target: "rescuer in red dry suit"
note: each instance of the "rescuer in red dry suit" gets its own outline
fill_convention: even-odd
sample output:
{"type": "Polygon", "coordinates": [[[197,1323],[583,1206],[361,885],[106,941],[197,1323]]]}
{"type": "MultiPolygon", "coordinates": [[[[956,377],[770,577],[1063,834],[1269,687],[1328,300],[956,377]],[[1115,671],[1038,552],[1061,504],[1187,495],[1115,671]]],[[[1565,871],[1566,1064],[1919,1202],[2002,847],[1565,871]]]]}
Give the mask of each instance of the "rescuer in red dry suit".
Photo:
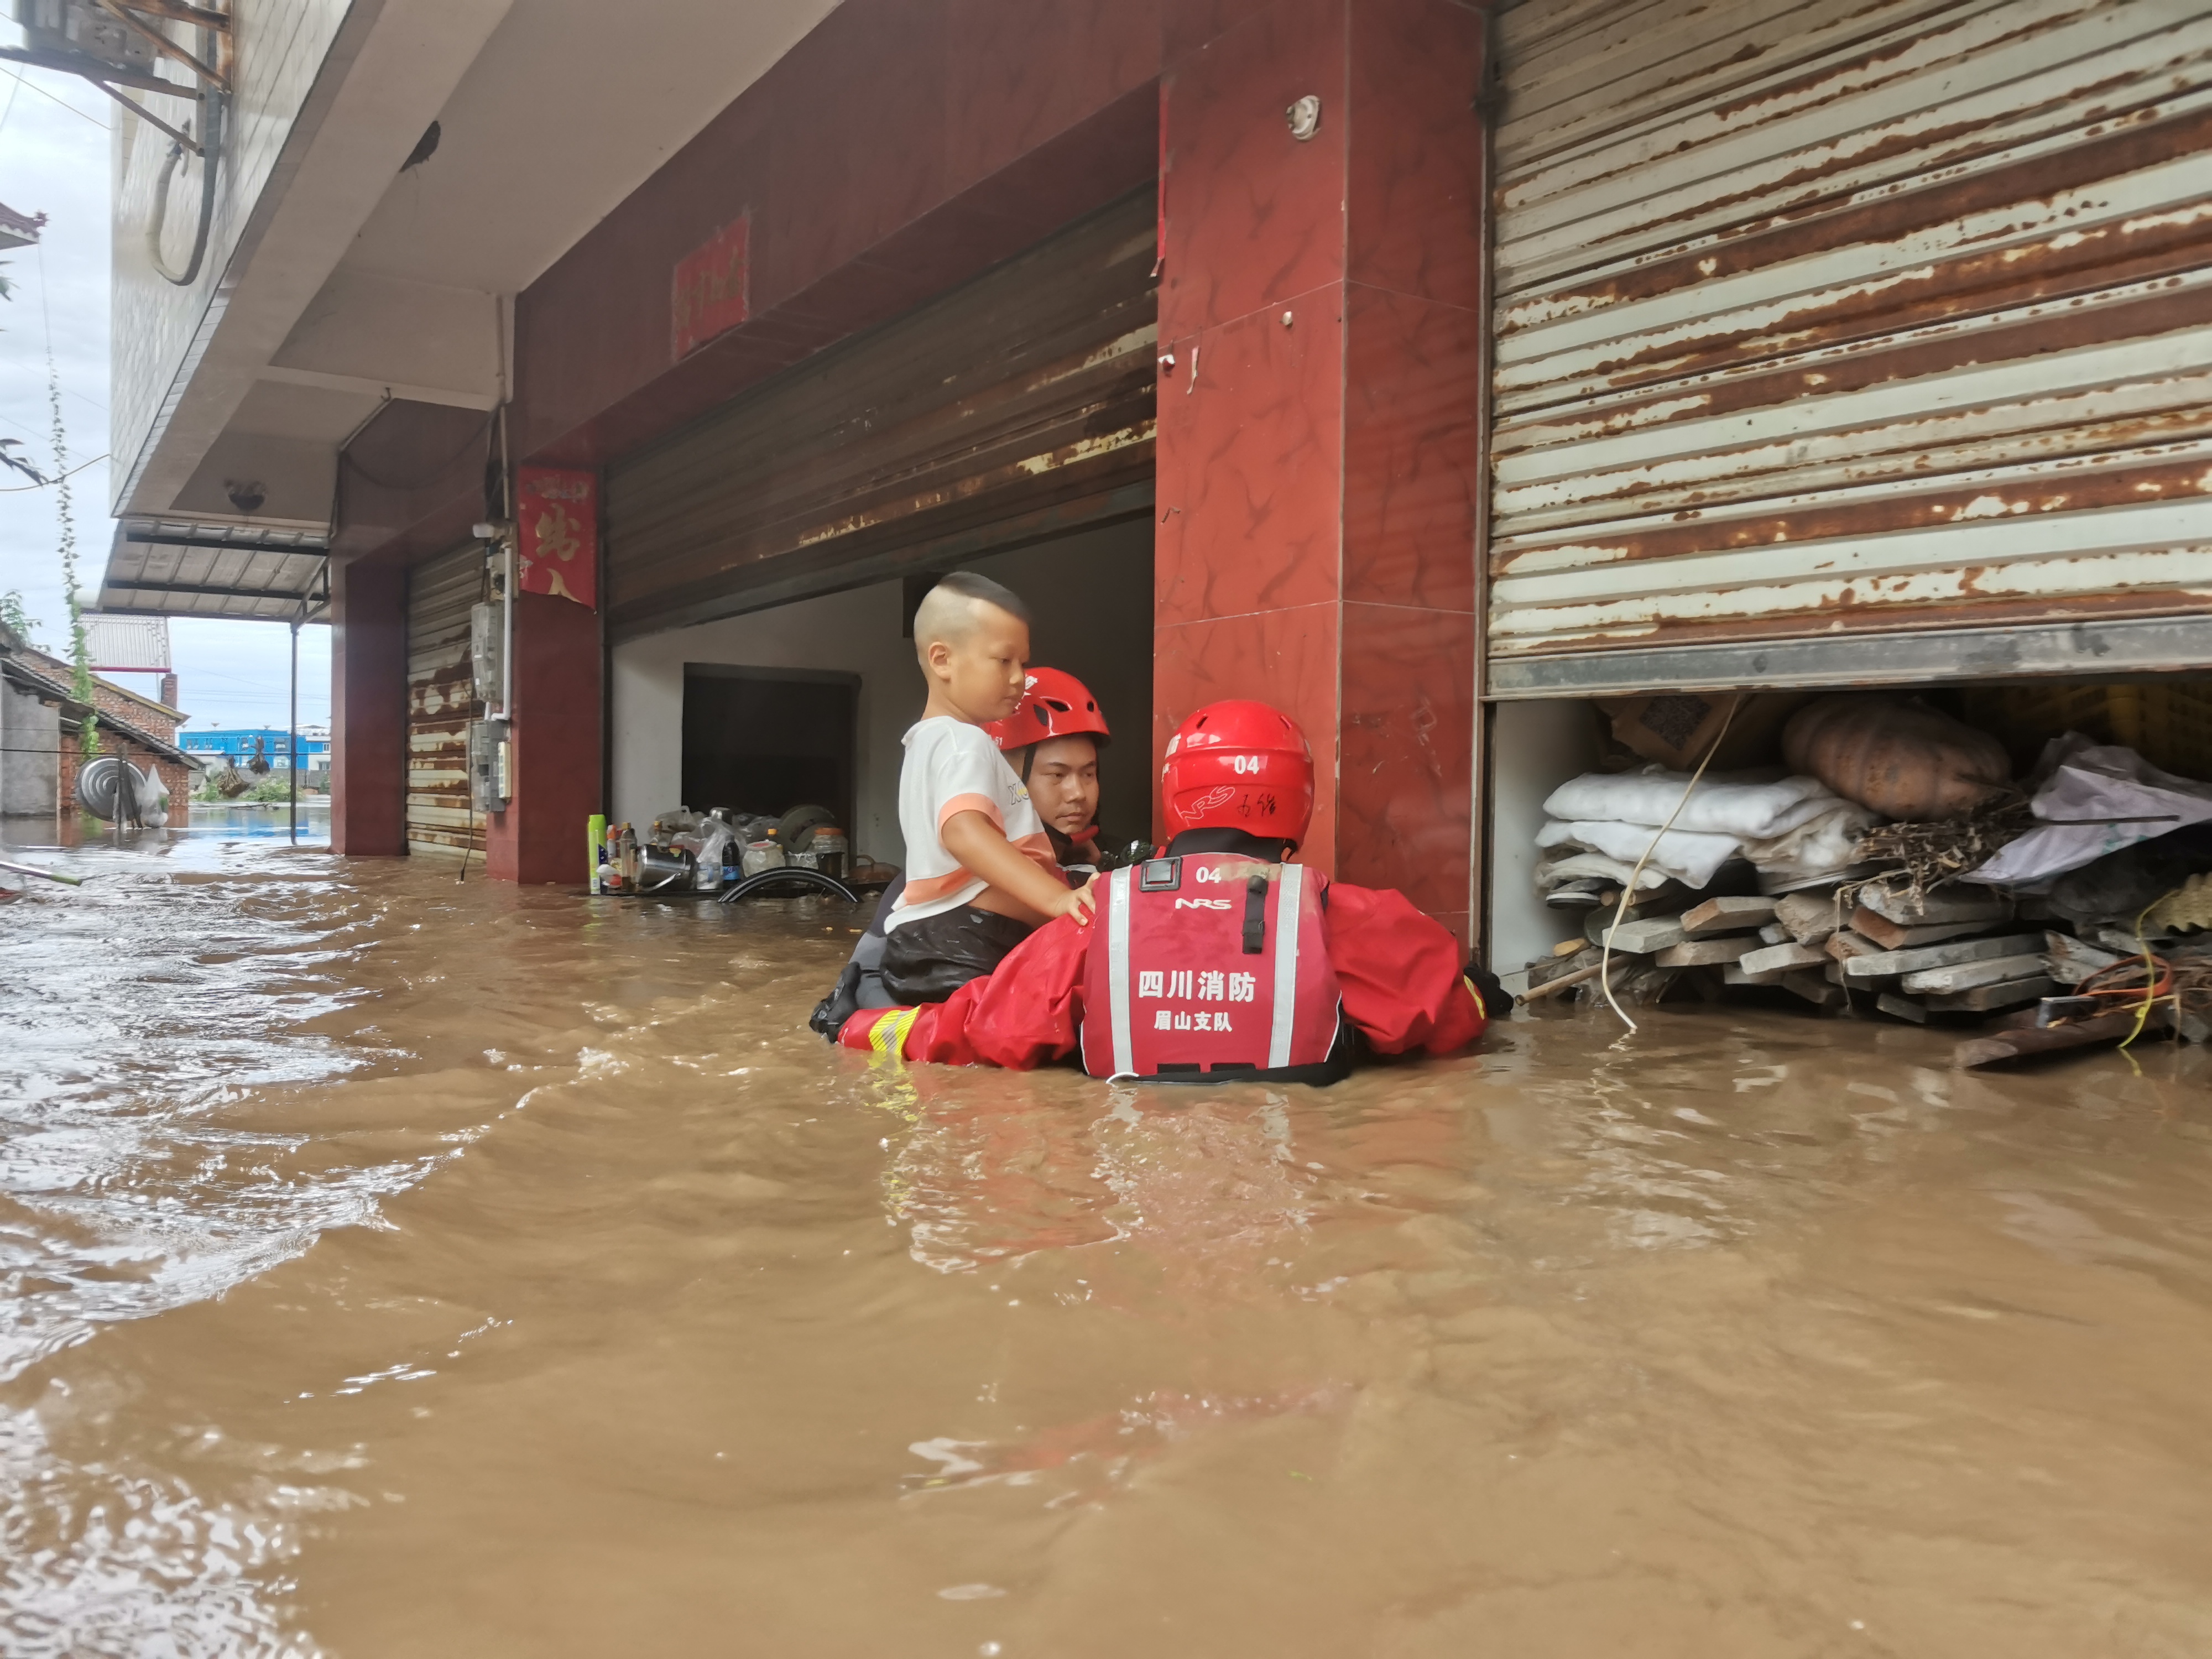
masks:
{"type": "Polygon", "coordinates": [[[1504,1006],[1495,981],[1463,957],[1454,936],[1397,893],[1335,883],[1288,860],[1312,815],[1315,766],[1297,725],[1264,703],[1225,701],[1197,711],[1170,738],[1163,774],[1164,804],[1176,832],[1159,856],[1098,879],[1091,922],[1061,916],[1036,929],[988,976],[967,983],[943,1004],[856,1012],[839,1030],[842,1045],[917,1060],[1026,1069],[1078,1053],[1091,1076],[1191,1082],[1335,1080],[1348,1069],[1358,1044],[1380,1054],[1456,1052],[1483,1035],[1488,1008],[1504,1006]]]}
{"type": "MultiPolygon", "coordinates": [[[[1012,714],[982,727],[1027,788],[1068,884],[1079,887],[1095,872],[1102,856],[1097,842],[1098,754],[1110,738],[1109,729],[1093,695],[1079,679],[1066,672],[1041,665],[1028,670],[1022,699],[1012,714]]],[[[882,894],[876,913],[829,996],[817,1004],[808,1024],[832,1041],[854,1012],[896,1006],[881,977],[887,922],[906,880],[902,874],[882,894]]]]}

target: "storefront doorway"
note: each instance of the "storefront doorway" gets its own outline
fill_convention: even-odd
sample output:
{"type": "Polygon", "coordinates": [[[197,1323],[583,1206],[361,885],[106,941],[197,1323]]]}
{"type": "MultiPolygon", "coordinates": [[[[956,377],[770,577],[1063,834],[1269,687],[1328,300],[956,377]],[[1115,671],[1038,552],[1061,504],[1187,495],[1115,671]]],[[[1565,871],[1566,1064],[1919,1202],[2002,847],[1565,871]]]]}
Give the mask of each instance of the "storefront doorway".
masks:
{"type": "Polygon", "coordinates": [[[852,673],[804,669],[763,670],[725,664],[686,663],[684,670],[680,799],[699,811],[718,807],[775,818],[804,804],[827,807],[842,827],[853,822],[859,675],[852,673]]]}

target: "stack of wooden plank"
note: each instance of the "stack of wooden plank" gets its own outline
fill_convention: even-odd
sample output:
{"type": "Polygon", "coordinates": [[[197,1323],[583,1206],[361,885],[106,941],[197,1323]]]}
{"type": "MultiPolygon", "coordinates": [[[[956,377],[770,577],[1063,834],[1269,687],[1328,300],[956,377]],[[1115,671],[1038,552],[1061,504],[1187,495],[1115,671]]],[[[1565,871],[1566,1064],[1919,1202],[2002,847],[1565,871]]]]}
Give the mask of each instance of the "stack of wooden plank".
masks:
{"type": "Polygon", "coordinates": [[[1832,961],[1823,972],[1832,983],[1860,994],[1882,1013],[1922,1024],[1936,1015],[1985,1015],[2036,1002],[2057,988],[2045,959],[2047,948],[2044,927],[2018,923],[2012,899],[1983,888],[1955,887],[1919,896],[1870,884],[1857,890],[1848,909],[1834,895],[1789,906],[1793,935],[1808,946],[1816,943],[1832,961]]]}
{"type": "Polygon", "coordinates": [[[1529,967],[1526,995],[1539,1000],[1595,979],[1608,941],[1613,958],[1608,975],[1617,998],[1642,1002],[1654,1001],[1686,975],[1708,997],[1718,996],[1729,986],[1778,986],[1820,1006],[1841,1006],[1845,994],[1821,973],[1831,958],[1800,943],[1777,921],[1777,900],[1765,896],[1678,895],[1644,901],[1620,916],[1611,906],[1590,912],[1586,923],[1587,945],[1529,967]]]}
{"type": "Polygon", "coordinates": [[[1565,994],[1596,1000],[1602,963],[1615,1000],[1624,1005],[1654,1002],[1680,988],[1708,1001],[1729,1000],[1740,988],[1776,987],[1827,1011],[1981,1030],[1956,1048],[1954,1064],[1978,1068],[2152,1034],[2212,1043],[2212,933],[2154,943],[2159,982],[2176,988],[2147,1010],[2130,991],[2142,978],[2130,969],[2144,948],[2125,931],[2111,926],[2071,930],[2034,899],[2021,901],[1986,888],[1959,884],[1913,897],[1898,877],[1895,885],[1875,881],[1771,896],[1704,894],[1670,885],[1620,913],[1609,903],[1588,914],[1584,934],[1508,981],[1509,988],[1534,1003],[1565,994]]]}

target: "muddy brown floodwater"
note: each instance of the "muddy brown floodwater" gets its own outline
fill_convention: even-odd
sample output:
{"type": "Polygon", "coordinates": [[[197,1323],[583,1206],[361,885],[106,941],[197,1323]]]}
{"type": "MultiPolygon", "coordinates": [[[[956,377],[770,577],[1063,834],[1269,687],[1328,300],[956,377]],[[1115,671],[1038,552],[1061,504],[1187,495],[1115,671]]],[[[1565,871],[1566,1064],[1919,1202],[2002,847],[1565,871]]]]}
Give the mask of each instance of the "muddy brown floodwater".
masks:
{"type": "Polygon", "coordinates": [[[828,1048],[799,1025],[858,922],[842,905],[647,906],[452,879],[451,870],[216,840],[51,854],[97,880],[0,907],[0,1645],[9,1655],[1304,1656],[2200,1656],[2212,1650],[2212,1100],[2202,1054],[2157,1047],[2008,1079],[1954,1075],[1940,1035],[1741,1010],[1661,1013],[1626,1043],[1596,1015],[1512,1022],[1464,1060],[1370,1071],[1334,1089],[1112,1090],[1073,1075],[902,1071],[828,1048]]]}

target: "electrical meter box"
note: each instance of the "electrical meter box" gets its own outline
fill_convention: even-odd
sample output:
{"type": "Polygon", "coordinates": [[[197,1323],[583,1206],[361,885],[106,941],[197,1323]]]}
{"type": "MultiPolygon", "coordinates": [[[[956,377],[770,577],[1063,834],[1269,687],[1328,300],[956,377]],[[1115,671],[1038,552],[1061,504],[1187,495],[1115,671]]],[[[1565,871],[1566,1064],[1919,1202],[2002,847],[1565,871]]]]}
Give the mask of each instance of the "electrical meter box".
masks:
{"type": "Polygon", "coordinates": [[[467,759],[471,810],[481,812],[501,811],[507,807],[511,795],[511,724],[504,719],[471,721],[467,727],[467,759]]]}
{"type": "Polygon", "coordinates": [[[471,660],[475,698],[489,707],[502,707],[505,639],[503,603],[478,603],[471,611],[471,660]]]}

